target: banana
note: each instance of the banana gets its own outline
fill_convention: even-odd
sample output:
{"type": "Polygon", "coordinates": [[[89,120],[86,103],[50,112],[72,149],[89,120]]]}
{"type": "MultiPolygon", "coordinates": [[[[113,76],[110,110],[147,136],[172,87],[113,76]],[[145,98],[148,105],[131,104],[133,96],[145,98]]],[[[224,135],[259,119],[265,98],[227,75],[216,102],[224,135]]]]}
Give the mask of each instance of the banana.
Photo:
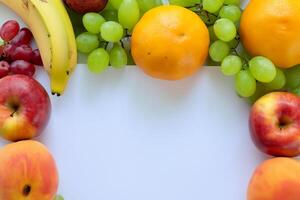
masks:
{"type": "Polygon", "coordinates": [[[44,66],[50,77],[51,87],[52,94],[59,96],[63,93],[70,77],[71,73],[73,72],[77,62],[77,56],[76,43],[72,24],[61,0],[0,0],[0,4],[1,2],[18,14],[28,26],[31,30],[41,53],[44,66]]]}

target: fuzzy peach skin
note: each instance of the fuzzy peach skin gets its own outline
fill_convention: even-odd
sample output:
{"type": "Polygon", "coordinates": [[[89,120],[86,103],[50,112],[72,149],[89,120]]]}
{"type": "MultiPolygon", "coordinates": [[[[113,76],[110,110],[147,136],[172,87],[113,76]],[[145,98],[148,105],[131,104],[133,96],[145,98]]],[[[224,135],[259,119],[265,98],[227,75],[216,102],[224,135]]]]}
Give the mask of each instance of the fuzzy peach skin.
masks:
{"type": "Polygon", "coordinates": [[[55,162],[52,156],[44,145],[35,141],[27,140],[29,141],[22,141],[15,143],[9,144],[0,149],[0,200],[54,200],[58,186],[58,174],[55,162]]]}
{"type": "Polygon", "coordinates": [[[250,182],[248,188],[247,200],[300,200],[300,162],[296,160],[289,158],[274,158],[264,162],[256,169],[250,182]]]}
{"type": "Polygon", "coordinates": [[[250,113],[250,120],[249,118],[251,136],[254,142],[259,149],[264,152],[270,155],[277,156],[291,157],[296,156],[300,154],[300,98],[293,94],[285,92],[274,92],[266,95],[260,98],[253,106],[250,113]]]}

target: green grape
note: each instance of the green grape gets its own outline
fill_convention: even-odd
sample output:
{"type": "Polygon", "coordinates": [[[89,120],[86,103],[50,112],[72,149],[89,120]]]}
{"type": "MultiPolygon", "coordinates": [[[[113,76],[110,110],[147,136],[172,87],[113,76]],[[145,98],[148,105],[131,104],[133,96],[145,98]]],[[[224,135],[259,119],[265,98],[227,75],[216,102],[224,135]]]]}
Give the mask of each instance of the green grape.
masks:
{"type": "Polygon", "coordinates": [[[203,0],[202,3],[203,5],[203,9],[211,13],[215,13],[215,12],[219,11],[219,9],[223,6],[224,2],[224,0],[203,0]]]}
{"type": "Polygon", "coordinates": [[[100,73],[107,69],[109,65],[109,55],[106,50],[102,48],[99,48],[90,53],[87,60],[87,64],[90,71],[94,73],[100,73]]]}
{"type": "Polygon", "coordinates": [[[285,70],[284,74],[285,72],[287,82],[286,85],[287,88],[292,89],[300,86],[300,65],[298,65],[296,66],[286,70],[285,70]]]}
{"type": "Polygon", "coordinates": [[[221,66],[221,70],[223,74],[229,76],[237,74],[242,68],[242,61],[240,57],[235,55],[230,55],[223,59],[221,66]]]}
{"type": "Polygon", "coordinates": [[[82,53],[89,53],[95,49],[98,48],[99,44],[98,36],[97,35],[86,32],[84,32],[76,37],[76,42],[78,51],[82,53]]]}
{"type": "Polygon", "coordinates": [[[236,75],[235,82],[235,87],[236,91],[240,96],[245,97],[249,97],[253,95],[255,93],[256,89],[256,82],[254,78],[248,70],[242,70],[236,75]]]}
{"type": "Polygon", "coordinates": [[[117,42],[122,39],[123,35],[123,27],[118,23],[113,21],[109,21],[104,23],[103,24],[101,27],[101,36],[105,41],[112,42],[117,42]]]}
{"type": "Polygon", "coordinates": [[[114,9],[118,10],[120,6],[123,1],[124,0],[109,0],[109,1],[111,5],[114,9]]]}
{"type": "Polygon", "coordinates": [[[144,13],[153,8],[162,4],[161,0],[137,0],[141,12],[144,13]]]}
{"type": "Polygon", "coordinates": [[[234,23],[230,20],[225,18],[221,18],[216,21],[214,25],[214,30],[216,35],[219,39],[223,41],[228,42],[232,40],[236,37],[237,33],[237,30],[234,23]]]}
{"type": "Polygon", "coordinates": [[[122,68],[126,66],[127,64],[127,55],[125,50],[118,44],[114,44],[114,47],[111,49],[110,54],[110,63],[112,67],[118,68],[122,68]]]}
{"type": "Polygon", "coordinates": [[[118,11],[118,18],[121,25],[125,28],[130,30],[133,29],[133,28],[138,21],[140,17],[139,5],[138,4],[136,0],[123,0],[118,11]]]}
{"type": "Polygon", "coordinates": [[[241,10],[238,6],[234,5],[226,5],[228,6],[223,6],[219,13],[219,16],[222,18],[226,18],[234,22],[235,22],[239,21],[242,13],[241,10]]]}
{"type": "Polygon", "coordinates": [[[94,34],[98,34],[100,32],[100,28],[101,26],[105,21],[105,20],[100,14],[96,13],[86,13],[83,17],[82,22],[83,20],[83,24],[87,31],[94,34]]]}
{"type": "Polygon", "coordinates": [[[216,62],[220,62],[229,54],[230,50],[230,49],[227,43],[226,43],[222,41],[218,40],[213,43],[212,44],[209,49],[209,54],[212,60],[216,62]]]}
{"type": "Polygon", "coordinates": [[[114,10],[115,9],[112,5],[111,0],[108,0],[108,1],[104,9],[105,10],[114,10]]]}
{"type": "Polygon", "coordinates": [[[105,19],[107,21],[114,21],[118,22],[118,12],[115,10],[105,10],[101,12],[101,14],[105,19]]]}
{"type": "Polygon", "coordinates": [[[172,5],[176,5],[184,7],[188,7],[193,6],[197,4],[200,4],[200,0],[169,0],[169,3],[172,5]]]}
{"type": "Polygon", "coordinates": [[[224,0],[224,4],[231,5],[240,5],[240,0],[224,0]]]}
{"type": "Polygon", "coordinates": [[[210,37],[210,41],[213,42],[217,40],[218,40],[217,36],[216,36],[214,31],[213,26],[209,26],[208,29],[210,37]]]}
{"type": "Polygon", "coordinates": [[[249,61],[249,68],[252,74],[255,78],[257,80],[264,83],[268,83],[272,81],[276,76],[276,68],[272,61],[267,58],[260,56],[256,56],[249,61]]]}
{"type": "Polygon", "coordinates": [[[54,200],[64,200],[64,198],[60,195],[56,195],[54,200]]]}
{"type": "Polygon", "coordinates": [[[268,83],[264,83],[264,85],[267,89],[274,90],[282,89],[285,85],[286,83],[286,79],[285,75],[282,70],[281,70],[277,68],[276,69],[276,75],[274,79],[273,81],[272,79],[272,81],[268,83]]]}

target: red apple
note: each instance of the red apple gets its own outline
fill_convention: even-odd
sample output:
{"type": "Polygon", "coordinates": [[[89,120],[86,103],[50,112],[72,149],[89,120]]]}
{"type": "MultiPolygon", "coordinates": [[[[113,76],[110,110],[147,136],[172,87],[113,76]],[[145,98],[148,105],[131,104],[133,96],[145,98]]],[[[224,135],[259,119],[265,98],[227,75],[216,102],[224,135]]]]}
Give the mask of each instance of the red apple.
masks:
{"type": "Polygon", "coordinates": [[[64,0],[64,1],[68,6],[70,8],[74,11],[78,13],[83,14],[89,12],[98,12],[102,11],[105,7],[108,1],[109,0],[64,0]]]}
{"type": "Polygon", "coordinates": [[[40,134],[48,123],[51,110],[51,105],[49,97],[47,93],[43,87],[35,80],[27,76],[23,75],[11,75],[0,79],[0,136],[8,140],[15,141],[32,138],[40,134]]]}
{"type": "Polygon", "coordinates": [[[253,106],[251,110],[250,117],[250,130],[252,138],[257,147],[262,151],[270,155],[277,156],[284,156],[291,157],[300,155],[300,98],[293,94],[285,92],[274,92],[266,95],[260,98],[253,106]]]}

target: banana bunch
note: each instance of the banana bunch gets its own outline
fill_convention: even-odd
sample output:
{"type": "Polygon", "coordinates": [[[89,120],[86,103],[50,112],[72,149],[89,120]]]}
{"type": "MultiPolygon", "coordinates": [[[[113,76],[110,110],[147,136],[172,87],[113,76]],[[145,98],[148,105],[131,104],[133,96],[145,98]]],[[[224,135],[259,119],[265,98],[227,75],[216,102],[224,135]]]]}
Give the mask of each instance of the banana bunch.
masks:
{"type": "Polygon", "coordinates": [[[50,77],[52,95],[60,96],[63,92],[67,84],[71,74],[75,67],[77,62],[77,56],[76,43],[73,28],[69,17],[61,0],[0,0],[0,4],[1,2],[18,14],[29,27],[31,30],[41,53],[44,66],[50,77]]]}

